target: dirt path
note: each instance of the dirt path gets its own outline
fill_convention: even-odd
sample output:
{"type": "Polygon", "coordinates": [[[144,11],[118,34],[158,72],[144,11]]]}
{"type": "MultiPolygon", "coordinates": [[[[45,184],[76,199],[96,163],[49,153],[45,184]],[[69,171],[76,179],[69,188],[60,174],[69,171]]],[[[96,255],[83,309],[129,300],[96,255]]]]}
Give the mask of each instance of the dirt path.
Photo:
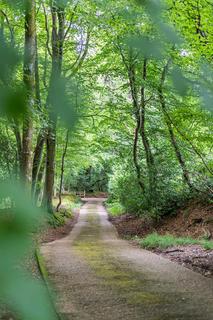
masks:
{"type": "Polygon", "coordinates": [[[82,208],[79,219],[72,232],[66,238],[43,245],[41,251],[44,257],[48,271],[50,280],[57,293],[57,306],[65,319],[92,320],[137,320],[213,320],[213,281],[169,261],[150,252],[133,247],[126,241],[118,239],[114,228],[107,218],[107,214],[100,199],[89,199],[82,208]]]}

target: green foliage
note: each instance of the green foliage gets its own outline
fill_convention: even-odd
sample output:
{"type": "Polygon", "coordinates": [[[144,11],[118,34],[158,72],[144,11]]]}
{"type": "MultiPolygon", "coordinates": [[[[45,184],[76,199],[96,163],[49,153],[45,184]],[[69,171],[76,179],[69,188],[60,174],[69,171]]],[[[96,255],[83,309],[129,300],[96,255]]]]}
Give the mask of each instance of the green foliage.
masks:
{"type": "MultiPolygon", "coordinates": [[[[14,142],[14,137],[10,137],[15,133],[16,126],[16,139],[18,136],[20,123],[26,114],[26,91],[19,85],[23,77],[21,68],[22,49],[20,51],[20,43],[22,47],[23,39],[21,33],[23,34],[23,28],[18,30],[16,35],[20,42],[16,45],[5,38],[8,34],[12,36],[14,29],[10,20],[14,12],[11,8],[5,7],[5,11],[2,18],[2,11],[1,17],[0,74],[0,105],[1,127],[5,125],[5,132],[1,132],[2,147],[1,152],[1,181],[4,180],[0,185],[0,202],[1,206],[0,219],[0,254],[1,258],[0,271],[0,297],[1,303],[5,303],[9,309],[13,310],[17,317],[22,319],[33,320],[37,319],[41,320],[56,319],[55,313],[50,302],[49,297],[43,284],[33,278],[32,275],[23,268],[23,262],[26,258],[33,244],[32,237],[39,229],[40,225],[45,218],[45,211],[40,211],[31,204],[30,194],[30,190],[26,190],[26,186],[21,185],[14,179],[19,174],[18,161],[18,151],[14,142]],[[10,175],[10,180],[5,179],[10,175]]],[[[57,113],[64,121],[68,125],[74,125],[77,117],[77,113],[72,106],[71,101],[74,97],[65,98],[65,94],[69,91],[68,85],[58,80],[54,89],[58,94],[54,99],[54,105],[57,109],[57,113]]],[[[16,21],[20,20],[23,13],[23,7],[18,5],[24,1],[3,1],[9,3],[21,11],[15,11],[16,21]]],[[[58,225],[64,222],[61,216],[56,218],[58,225]]],[[[72,85],[72,94],[75,94],[72,85]]],[[[44,95],[42,102],[47,98],[44,95]]]]}
{"type": "Polygon", "coordinates": [[[125,212],[125,210],[123,206],[118,202],[113,202],[111,203],[107,203],[107,211],[109,212],[111,216],[119,216],[124,214],[125,212]]]}
{"type": "Polygon", "coordinates": [[[65,218],[64,214],[61,212],[57,213],[56,211],[54,214],[50,214],[49,216],[48,223],[55,228],[59,227],[64,225],[66,221],[65,218]]]}
{"type": "Polygon", "coordinates": [[[141,246],[144,248],[151,249],[159,248],[161,249],[165,249],[169,247],[178,246],[197,245],[201,245],[204,249],[209,250],[213,249],[213,241],[203,240],[199,240],[191,238],[175,237],[171,235],[163,235],[163,236],[156,233],[154,233],[149,235],[143,239],[141,239],[137,237],[134,238],[139,244],[141,246]]]}
{"type": "Polygon", "coordinates": [[[122,171],[122,167],[114,171],[114,172],[110,180],[109,187],[109,191],[111,195],[112,201],[114,201],[113,196],[114,194],[115,200],[117,200],[124,207],[126,212],[131,213],[138,214],[142,212],[140,211],[145,211],[146,209],[142,202],[142,195],[136,178],[135,173],[126,170],[126,168],[125,167],[122,171]]]}
{"type": "Polygon", "coordinates": [[[70,176],[67,175],[66,180],[66,187],[69,189],[77,191],[85,191],[90,193],[101,192],[106,192],[107,190],[108,176],[108,169],[106,165],[105,166],[105,167],[100,164],[96,166],[90,166],[86,168],[82,168],[77,171],[76,169],[70,172],[70,176]]]}
{"type": "Polygon", "coordinates": [[[47,319],[56,319],[49,301],[45,288],[39,282],[35,280],[21,267],[23,264],[23,259],[26,259],[26,255],[32,245],[31,240],[31,233],[36,231],[36,229],[42,220],[41,212],[32,205],[22,186],[13,181],[14,182],[8,181],[0,184],[0,200],[2,207],[6,202],[8,206],[1,210],[0,215],[0,256],[2,257],[0,267],[0,280],[1,284],[0,291],[0,300],[10,307],[12,310],[20,315],[22,319],[47,319]]]}
{"type": "Polygon", "coordinates": [[[13,78],[13,75],[19,62],[20,62],[20,58],[13,46],[12,46],[5,41],[4,37],[0,35],[0,40],[1,44],[0,49],[0,70],[1,68],[0,77],[0,84],[1,82],[0,91],[0,116],[15,117],[17,119],[21,116],[26,112],[25,96],[25,92],[22,87],[17,85],[11,86],[11,82],[13,78]]]}
{"type": "Polygon", "coordinates": [[[115,167],[113,173],[110,178],[109,185],[109,193],[110,191],[109,201],[119,201],[125,209],[126,212],[139,215],[147,215],[157,219],[161,216],[170,214],[186,202],[189,198],[194,196],[190,192],[185,190],[185,186],[181,182],[181,175],[177,175],[178,183],[175,179],[175,174],[177,174],[177,169],[172,162],[170,165],[168,162],[164,169],[163,164],[159,162],[160,167],[159,167],[158,171],[161,176],[158,180],[157,189],[157,197],[154,199],[154,194],[150,194],[148,188],[144,194],[140,189],[135,172],[126,166],[115,167]]]}
{"type": "MultiPolygon", "coordinates": [[[[212,193],[212,139],[211,135],[213,90],[212,77],[212,5],[208,0],[194,1],[169,0],[165,1],[144,0],[131,2],[126,0],[114,1],[83,1],[75,2],[59,0],[53,3],[65,10],[65,39],[63,51],[62,77],[51,82],[52,58],[50,54],[52,21],[49,1],[37,2],[36,14],[38,57],[37,83],[39,87],[40,98],[36,97],[31,119],[35,128],[32,141],[34,152],[37,138],[35,133],[48,127],[47,105],[53,111],[55,118],[60,119],[57,129],[56,165],[55,184],[57,189],[59,184],[61,159],[63,152],[65,133],[64,124],[72,131],[65,163],[65,181],[63,187],[68,190],[84,190],[91,192],[110,190],[109,209],[115,215],[125,212],[149,215],[156,218],[162,215],[170,213],[188,198],[194,195],[189,189],[183,179],[183,174],[174,149],[171,144],[168,126],[168,118],[175,138],[193,185],[201,195],[212,193]],[[146,157],[143,142],[139,136],[137,152],[138,163],[145,189],[141,191],[133,161],[133,147],[136,123],[136,112],[131,100],[131,92],[134,88],[139,101],[142,84],[145,91],[145,130],[154,159],[156,187],[153,193],[150,187],[146,157]],[[159,99],[159,89],[163,69],[168,60],[172,60],[163,87],[166,108],[166,114],[162,109],[159,99]],[[130,87],[129,66],[134,67],[135,88],[130,87]],[[142,79],[144,58],[147,58],[147,79],[142,79]],[[200,20],[200,26],[196,21],[200,20]]],[[[31,243],[31,235],[44,215],[31,205],[29,194],[24,193],[25,188],[11,179],[19,180],[21,135],[28,106],[26,92],[23,88],[24,0],[5,0],[1,3],[0,44],[0,142],[1,146],[0,163],[0,179],[8,181],[0,186],[1,201],[0,246],[1,261],[0,268],[0,299],[8,303],[10,307],[20,314],[21,319],[33,320],[54,319],[48,300],[41,285],[34,281],[26,272],[18,267],[28,251],[31,243]]],[[[74,207],[82,205],[74,199],[63,199],[66,206],[66,210],[50,218],[53,224],[60,225],[65,221],[64,216],[74,207]]],[[[200,241],[201,245],[211,248],[213,243],[200,241]]],[[[40,190],[44,188],[41,171],[40,190]]],[[[166,243],[172,243],[176,240],[169,238],[166,243]]],[[[45,161],[46,145],[42,155],[45,161]]],[[[182,239],[179,243],[190,241],[182,239]]]]}
{"type": "Polygon", "coordinates": [[[60,117],[63,123],[68,128],[73,130],[77,122],[79,117],[78,107],[80,103],[83,107],[79,94],[80,90],[73,80],[67,80],[63,78],[56,78],[53,82],[50,88],[49,100],[53,109],[55,117],[60,117]]]}
{"type": "MultiPolygon", "coordinates": [[[[82,205],[81,199],[77,197],[77,196],[69,194],[66,194],[62,195],[62,203],[59,212],[54,212],[54,214],[48,215],[48,223],[55,228],[65,225],[65,224],[67,221],[67,219],[73,218],[73,212],[75,209],[79,209],[82,205]]],[[[57,197],[53,199],[53,203],[54,207],[57,207],[58,201],[59,201],[57,197]]]]}

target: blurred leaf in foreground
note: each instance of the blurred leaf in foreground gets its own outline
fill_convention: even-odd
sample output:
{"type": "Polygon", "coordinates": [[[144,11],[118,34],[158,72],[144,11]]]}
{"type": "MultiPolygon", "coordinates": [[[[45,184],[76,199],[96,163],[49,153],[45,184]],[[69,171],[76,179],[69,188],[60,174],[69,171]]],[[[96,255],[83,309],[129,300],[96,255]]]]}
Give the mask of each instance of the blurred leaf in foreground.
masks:
{"type": "Polygon", "coordinates": [[[66,79],[62,78],[57,78],[53,83],[50,89],[50,95],[49,97],[51,106],[53,107],[53,111],[56,116],[59,116],[62,121],[66,126],[68,128],[72,130],[73,130],[79,116],[78,111],[78,107],[80,104],[79,98],[80,99],[79,90],[77,85],[74,80],[72,81],[67,81],[66,79]]]}
{"type": "Polygon", "coordinates": [[[0,300],[6,304],[24,320],[42,320],[55,319],[55,315],[51,307],[47,293],[43,285],[29,276],[23,266],[24,260],[32,245],[32,233],[35,232],[41,221],[41,212],[33,206],[29,198],[22,185],[14,181],[7,181],[0,184],[0,202],[1,206],[0,217],[0,254],[1,258],[0,269],[0,300]]]}
{"type": "Polygon", "coordinates": [[[186,95],[189,88],[189,81],[185,78],[180,69],[181,68],[176,67],[172,70],[172,74],[171,75],[174,86],[177,91],[181,96],[185,96],[186,95]]]}
{"type": "Polygon", "coordinates": [[[146,58],[150,58],[161,59],[162,57],[162,51],[163,49],[161,41],[149,39],[148,37],[136,36],[138,37],[132,36],[127,39],[127,43],[132,47],[138,49],[142,55],[146,58]]]}

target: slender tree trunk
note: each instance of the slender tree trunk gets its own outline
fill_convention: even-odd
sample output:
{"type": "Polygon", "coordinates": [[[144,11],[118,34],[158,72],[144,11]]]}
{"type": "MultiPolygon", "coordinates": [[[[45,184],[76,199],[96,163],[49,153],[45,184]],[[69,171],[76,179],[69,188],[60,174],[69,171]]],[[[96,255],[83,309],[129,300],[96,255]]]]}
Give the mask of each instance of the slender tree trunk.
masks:
{"type": "Polygon", "coordinates": [[[69,139],[69,130],[67,130],[66,139],[64,148],[62,156],[61,165],[61,172],[60,179],[59,196],[59,203],[58,203],[56,211],[59,212],[60,207],[62,203],[62,192],[64,176],[65,159],[66,157],[68,145],[69,139]]]}
{"type": "Polygon", "coordinates": [[[144,59],[142,76],[143,82],[143,83],[141,87],[141,100],[139,112],[139,117],[138,121],[140,122],[140,133],[142,141],[144,148],[149,179],[149,188],[151,197],[153,198],[155,194],[156,188],[156,174],[154,158],[147,135],[145,127],[146,117],[146,108],[145,91],[145,87],[144,82],[146,81],[147,77],[147,59],[144,59]]]}
{"type": "Polygon", "coordinates": [[[142,180],[141,177],[141,171],[140,166],[138,162],[137,152],[138,146],[138,141],[139,133],[141,136],[141,106],[139,102],[138,91],[136,80],[135,63],[133,55],[131,50],[130,49],[129,56],[129,60],[126,59],[121,47],[118,43],[117,45],[121,55],[122,60],[125,66],[128,73],[129,84],[130,88],[133,107],[133,109],[136,121],[136,126],[134,139],[133,150],[133,160],[138,180],[139,185],[142,191],[145,191],[145,185],[142,180]]]}
{"type": "Polygon", "coordinates": [[[43,204],[47,207],[48,211],[48,212],[52,213],[53,211],[52,198],[53,198],[54,186],[55,164],[55,160],[56,142],[56,121],[54,118],[51,123],[50,117],[49,119],[49,124],[47,132],[46,145],[46,153],[47,151],[46,160],[46,171],[45,180],[44,199],[43,204]]]}
{"type": "Polygon", "coordinates": [[[36,50],[35,67],[35,89],[36,103],[39,109],[41,109],[41,101],[40,84],[39,67],[39,63],[38,50],[37,35],[35,40],[36,42],[36,50]]]}
{"type": "Polygon", "coordinates": [[[34,153],[33,163],[32,174],[32,196],[36,195],[35,194],[36,187],[39,170],[41,163],[43,150],[46,136],[46,134],[44,130],[41,130],[38,136],[36,145],[34,153]]]}
{"type": "Polygon", "coordinates": [[[42,194],[41,194],[43,189],[42,186],[43,180],[45,173],[46,158],[46,154],[44,154],[41,163],[38,173],[37,178],[37,182],[35,188],[35,193],[34,197],[36,205],[39,201],[40,200],[42,200],[42,194]]]}
{"type": "MultiPolygon", "coordinates": [[[[17,150],[16,151],[16,156],[15,173],[14,173],[17,180],[19,175],[20,176],[22,161],[22,134],[20,129],[20,125],[19,121],[16,118],[12,117],[14,118],[8,120],[11,122],[12,129],[14,133],[16,141],[17,150]]],[[[0,37],[1,35],[1,40],[5,39],[5,29],[4,31],[5,20],[10,32],[10,43],[12,48],[15,48],[15,43],[14,30],[6,13],[2,10],[0,10],[1,22],[1,32],[0,37]]],[[[10,86],[10,83],[7,83],[7,86],[10,86]]]]}
{"type": "Polygon", "coordinates": [[[12,126],[14,134],[16,139],[17,151],[17,155],[18,163],[17,172],[20,174],[22,159],[22,138],[20,129],[19,125],[17,121],[17,119],[13,119],[12,126]]]}
{"type": "Polygon", "coordinates": [[[32,149],[33,127],[33,121],[32,117],[33,113],[33,109],[35,101],[35,68],[36,46],[36,36],[35,13],[35,0],[27,0],[25,6],[26,4],[25,13],[25,39],[24,62],[24,74],[23,79],[27,94],[27,110],[24,118],[23,125],[22,151],[22,161],[21,165],[23,181],[27,184],[31,181],[31,177],[32,169],[31,171],[32,161],[32,149]]]}
{"type": "Polygon", "coordinates": [[[162,73],[161,80],[158,90],[159,97],[162,111],[163,111],[164,116],[167,127],[169,132],[170,140],[175,152],[176,156],[182,170],[183,176],[183,178],[185,182],[188,186],[190,190],[195,190],[191,181],[189,172],[186,165],[185,160],[181,152],[177,141],[174,133],[173,128],[167,113],[166,107],[166,103],[163,92],[163,87],[165,82],[166,76],[169,66],[169,65],[170,60],[164,68],[162,73]]]}
{"type": "MultiPolygon", "coordinates": [[[[46,129],[42,128],[41,128],[38,135],[37,140],[36,146],[34,152],[33,162],[32,171],[32,196],[35,197],[36,187],[39,170],[41,163],[42,159],[42,155],[46,138],[46,129]]],[[[38,53],[37,36],[36,39],[36,49],[35,70],[35,88],[36,102],[38,109],[41,109],[41,100],[40,87],[39,66],[38,57],[38,53]]]]}
{"type": "Polygon", "coordinates": [[[138,140],[140,124],[138,121],[135,131],[134,141],[133,150],[133,159],[137,175],[138,182],[141,189],[143,192],[145,189],[145,187],[141,179],[141,170],[140,166],[138,162],[138,156],[137,152],[138,146],[138,140]]]}
{"type": "Polygon", "coordinates": [[[147,77],[147,61],[148,60],[144,59],[142,76],[143,83],[141,87],[141,101],[139,102],[137,85],[136,80],[135,68],[131,53],[130,54],[130,62],[129,67],[122,52],[120,48],[123,61],[125,64],[128,71],[128,74],[130,85],[132,99],[135,116],[137,124],[135,135],[133,151],[133,157],[139,184],[143,191],[145,186],[141,179],[141,172],[140,167],[137,160],[137,156],[138,136],[140,134],[142,142],[144,149],[147,167],[149,179],[149,185],[150,195],[151,193],[153,198],[155,193],[156,187],[156,173],[154,159],[148,138],[146,133],[145,126],[145,119],[146,121],[145,112],[146,107],[145,94],[145,87],[144,83],[147,77]]]}
{"type": "Polygon", "coordinates": [[[166,109],[165,112],[168,119],[172,126],[173,127],[174,127],[177,132],[190,146],[193,151],[202,162],[207,171],[212,175],[213,175],[213,171],[211,169],[207,164],[205,160],[205,156],[198,150],[192,142],[177,126],[173,121],[169,114],[168,113],[166,109]]]}
{"type": "MultiPolygon", "coordinates": [[[[134,111],[135,116],[137,124],[135,131],[134,141],[133,148],[133,160],[137,176],[139,186],[144,193],[145,189],[145,185],[142,181],[141,174],[141,170],[140,166],[138,162],[138,155],[137,157],[138,149],[138,139],[140,131],[139,111],[138,92],[137,94],[136,79],[135,70],[134,66],[131,60],[131,64],[128,70],[128,74],[131,92],[132,99],[134,111]]],[[[124,56],[123,59],[124,61],[124,56]]]]}
{"type": "MultiPolygon", "coordinates": [[[[53,111],[51,104],[50,97],[47,98],[48,116],[48,120],[47,137],[46,141],[47,149],[46,170],[45,185],[43,203],[47,208],[48,212],[53,213],[53,206],[52,201],[54,185],[55,167],[56,138],[57,117],[53,111]]],[[[52,15],[52,68],[49,89],[49,93],[55,85],[61,76],[61,72],[63,57],[64,30],[65,21],[64,16],[64,8],[57,7],[52,1],[51,11],[52,15]]]]}

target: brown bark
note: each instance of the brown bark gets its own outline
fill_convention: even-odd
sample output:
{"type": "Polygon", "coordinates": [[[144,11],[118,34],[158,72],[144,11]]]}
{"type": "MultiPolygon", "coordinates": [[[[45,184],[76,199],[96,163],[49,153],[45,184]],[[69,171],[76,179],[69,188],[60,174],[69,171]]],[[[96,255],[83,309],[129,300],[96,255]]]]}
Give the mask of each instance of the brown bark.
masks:
{"type": "Polygon", "coordinates": [[[145,188],[144,184],[141,179],[141,170],[140,166],[138,162],[138,156],[137,152],[138,146],[138,140],[140,124],[138,121],[135,131],[134,141],[133,150],[133,159],[137,175],[138,182],[141,189],[143,192],[145,189],[145,188]]]}
{"type": "Polygon", "coordinates": [[[44,154],[42,159],[38,173],[37,178],[35,189],[34,198],[35,203],[38,204],[39,200],[42,200],[42,195],[41,195],[43,188],[42,189],[42,184],[44,176],[45,171],[46,159],[46,154],[44,154]]]}
{"type": "Polygon", "coordinates": [[[175,129],[180,136],[186,141],[187,141],[190,146],[195,154],[199,157],[207,171],[212,175],[213,175],[213,171],[211,169],[207,164],[204,158],[205,157],[195,146],[192,142],[177,126],[174,122],[171,117],[168,113],[166,109],[165,111],[166,115],[169,120],[171,124],[175,129]]]}
{"type": "Polygon", "coordinates": [[[69,130],[67,130],[66,139],[64,148],[61,161],[61,171],[60,180],[59,195],[58,193],[59,197],[59,203],[58,203],[56,211],[59,212],[60,207],[62,203],[62,191],[64,176],[65,159],[67,152],[68,145],[69,139],[69,130]]]}
{"type": "Polygon", "coordinates": [[[174,133],[173,128],[167,113],[166,107],[166,103],[163,92],[163,88],[168,70],[170,61],[169,61],[164,68],[161,77],[161,81],[158,90],[159,97],[161,106],[168,129],[171,143],[173,147],[178,161],[182,170],[183,175],[183,179],[190,189],[191,190],[195,189],[194,188],[191,181],[189,172],[186,165],[185,160],[181,152],[177,141],[174,133]]]}
{"type": "Polygon", "coordinates": [[[32,196],[36,195],[35,194],[36,187],[39,170],[41,163],[43,150],[46,136],[46,134],[44,130],[41,130],[38,136],[36,145],[34,153],[33,163],[32,174],[32,196]]]}
{"type": "Polygon", "coordinates": [[[53,206],[52,201],[54,185],[55,167],[56,136],[57,118],[55,114],[52,109],[50,98],[50,93],[52,89],[55,85],[55,83],[59,78],[60,80],[63,57],[64,31],[65,23],[64,12],[64,8],[58,7],[52,4],[51,6],[52,24],[52,55],[51,53],[52,61],[52,69],[50,78],[49,93],[47,100],[48,114],[48,123],[46,144],[47,148],[46,169],[45,183],[43,203],[47,208],[47,209],[51,214],[53,211],[53,206]]]}
{"type": "Polygon", "coordinates": [[[141,170],[140,166],[138,162],[138,154],[137,156],[138,150],[138,139],[140,128],[139,113],[139,109],[138,96],[136,84],[136,77],[134,64],[132,60],[132,54],[130,54],[130,60],[129,64],[126,60],[122,50],[120,46],[118,45],[119,50],[124,64],[127,70],[128,74],[130,88],[133,106],[135,116],[137,124],[135,131],[133,149],[133,161],[135,168],[139,185],[142,191],[146,190],[145,189],[144,183],[143,183],[141,175],[141,170]]]}
{"type": "MultiPolygon", "coordinates": [[[[32,171],[32,196],[35,197],[36,187],[38,175],[41,163],[43,150],[46,137],[46,130],[42,128],[41,128],[38,135],[37,140],[36,146],[34,152],[33,162],[32,171]]],[[[35,89],[36,103],[39,110],[41,110],[42,107],[41,102],[40,85],[39,68],[38,55],[37,40],[37,36],[36,38],[36,49],[35,70],[35,89]]]]}
{"type": "Polygon", "coordinates": [[[39,67],[38,51],[37,36],[36,37],[36,50],[35,67],[35,91],[36,103],[39,109],[41,109],[41,101],[40,84],[39,67]]]}
{"type": "Polygon", "coordinates": [[[154,159],[150,145],[147,135],[145,127],[146,117],[146,108],[145,91],[145,87],[144,82],[146,81],[147,77],[147,59],[145,59],[144,58],[142,75],[143,83],[141,87],[141,101],[139,111],[140,132],[141,137],[144,148],[149,178],[149,187],[150,193],[154,193],[155,192],[156,184],[156,176],[154,159]]]}
{"type": "Polygon", "coordinates": [[[31,180],[32,152],[33,123],[32,117],[35,100],[35,68],[36,46],[35,40],[36,38],[35,13],[35,0],[26,0],[25,17],[25,39],[24,62],[24,69],[23,78],[27,96],[27,110],[23,122],[23,127],[22,150],[22,161],[21,165],[23,181],[28,184],[31,180]]]}
{"type": "Polygon", "coordinates": [[[146,106],[145,93],[145,87],[144,83],[147,77],[147,59],[144,59],[142,74],[143,83],[141,87],[140,93],[141,97],[141,101],[139,103],[138,90],[136,80],[135,64],[133,56],[130,50],[130,57],[129,61],[127,61],[121,48],[118,43],[118,48],[120,52],[123,62],[128,72],[128,75],[133,105],[134,112],[137,124],[135,135],[134,145],[133,150],[133,155],[134,163],[137,175],[138,178],[140,176],[138,180],[140,187],[144,189],[144,183],[141,181],[141,171],[137,159],[138,135],[140,134],[145,153],[147,167],[148,171],[149,179],[149,188],[150,192],[154,195],[156,183],[156,179],[154,158],[152,152],[145,128],[145,122],[146,118],[145,113],[146,106]]]}
{"type": "Polygon", "coordinates": [[[19,167],[19,174],[20,172],[22,160],[22,138],[19,125],[16,119],[13,119],[12,126],[15,137],[16,138],[17,152],[18,167],[17,170],[19,167]]]}

